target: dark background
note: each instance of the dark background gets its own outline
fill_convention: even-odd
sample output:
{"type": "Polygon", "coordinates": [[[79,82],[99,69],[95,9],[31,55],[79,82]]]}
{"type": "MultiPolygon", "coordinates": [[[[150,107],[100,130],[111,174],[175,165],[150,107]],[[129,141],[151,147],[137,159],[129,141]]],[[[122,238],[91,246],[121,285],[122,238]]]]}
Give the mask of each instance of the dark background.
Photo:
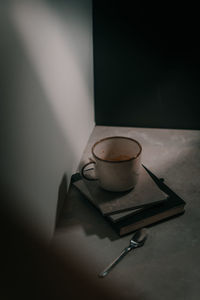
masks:
{"type": "Polygon", "coordinates": [[[200,106],[199,102],[200,96],[200,89],[199,84],[200,72],[199,22],[198,8],[191,3],[179,5],[169,1],[158,4],[129,1],[99,1],[93,0],[93,7],[94,66],[95,102],[96,125],[150,127],[200,129],[200,106]]]}

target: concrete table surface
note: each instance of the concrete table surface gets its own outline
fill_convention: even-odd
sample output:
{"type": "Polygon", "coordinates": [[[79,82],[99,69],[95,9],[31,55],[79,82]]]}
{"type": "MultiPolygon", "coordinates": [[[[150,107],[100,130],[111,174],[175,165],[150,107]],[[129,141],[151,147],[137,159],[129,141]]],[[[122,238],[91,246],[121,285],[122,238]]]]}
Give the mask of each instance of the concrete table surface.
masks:
{"type": "Polygon", "coordinates": [[[192,300],[200,299],[200,171],[200,131],[184,130],[114,127],[96,126],[91,136],[82,158],[81,165],[91,157],[91,146],[98,140],[108,136],[121,135],[131,137],[139,141],[142,146],[142,162],[159,177],[165,178],[165,182],[180,196],[186,201],[186,210],[184,215],[156,225],[149,228],[149,236],[144,246],[129,253],[111,272],[105,279],[99,279],[97,274],[105,268],[129,243],[131,234],[120,238],[102,217],[85,199],[75,188],[71,186],[61,219],[55,233],[54,242],[64,249],[70,245],[76,255],[83,260],[88,263],[91,275],[103,285],[113,283],[120,289],[121,299],[134,299],[133,296],[139,299],[165,300],[172,299],[181,300],[185,299],[192,300]]]}

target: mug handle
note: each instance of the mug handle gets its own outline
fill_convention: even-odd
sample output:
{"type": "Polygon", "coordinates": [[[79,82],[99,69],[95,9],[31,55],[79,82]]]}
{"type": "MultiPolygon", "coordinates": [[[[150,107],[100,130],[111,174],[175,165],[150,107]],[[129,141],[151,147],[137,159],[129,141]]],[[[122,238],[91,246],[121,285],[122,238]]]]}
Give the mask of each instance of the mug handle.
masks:
{"type": "Polygon", "coordinates": [[[88,171],[94,169],[94,168],[89,169],[85,170],[86,167],[91,164],[96,164],[96,162],[91,160],[91,161],[87,163],[84,165],[83,166],[81,169],[81,176],[85,179],[90,181],[94,181],[99,179],[97,178],[87,177],[85,173],[85,171],[88,171]]]}

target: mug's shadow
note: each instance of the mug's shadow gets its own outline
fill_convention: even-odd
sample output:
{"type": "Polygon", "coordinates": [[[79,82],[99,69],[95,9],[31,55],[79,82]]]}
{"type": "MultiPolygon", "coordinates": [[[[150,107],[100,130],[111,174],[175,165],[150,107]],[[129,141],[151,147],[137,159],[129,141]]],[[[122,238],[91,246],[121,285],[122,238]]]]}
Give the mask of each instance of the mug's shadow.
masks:
{"type": "Polygon", "coordinates": [[[107,238],[111,240],[116,240],[120,238],[120,237],[114,230],[109,223],[101,214],[78,190],[71,182],[70,185],[69,190],[67,194],[67,187],[66,176],[64,175],[60,184],[58,194],[58,199],[56,219],[56,229],[60,230],[78,226],[82,227],[86,235],[97,235],[100,239],[107,238]]]}

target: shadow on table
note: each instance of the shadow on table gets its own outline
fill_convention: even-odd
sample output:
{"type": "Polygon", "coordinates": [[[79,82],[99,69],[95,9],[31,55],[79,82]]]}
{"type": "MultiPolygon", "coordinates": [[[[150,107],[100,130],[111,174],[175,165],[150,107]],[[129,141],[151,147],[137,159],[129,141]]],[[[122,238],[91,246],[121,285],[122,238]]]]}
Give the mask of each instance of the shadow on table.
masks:
{"type": "Polygon", "coordinates": [[[59,192],[58,201],[60,204],[58,205],[59,209],[57,209],[57,216],[56,227],[60,229],[70,227],[81,226],[87,235],[96,235],[102,239],[107,237],[111,240],[116,240],[121,237],[113,230],[111,226],[102,216],[82,194],[72,185],[70,185],[69,191],[66,198],[65,190],[66,183],[64,175],[59,188],[59,192]],[[60,207],[63,207],[62,212],[60,212],[60,207]]]}

